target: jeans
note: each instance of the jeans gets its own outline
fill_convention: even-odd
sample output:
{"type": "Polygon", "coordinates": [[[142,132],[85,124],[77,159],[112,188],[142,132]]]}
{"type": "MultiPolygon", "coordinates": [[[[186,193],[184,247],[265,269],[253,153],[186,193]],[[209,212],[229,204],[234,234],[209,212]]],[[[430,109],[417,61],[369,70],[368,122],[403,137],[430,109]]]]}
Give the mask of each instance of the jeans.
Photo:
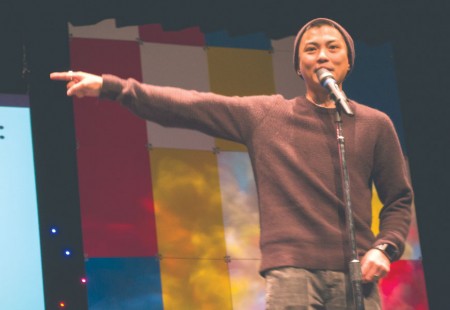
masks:
{"type": "MultiPolygon", "coordinates": [[[[312,270],[290,267],[283,267],[268,271],[265,275],[266,281],[266,310],[308,310],[312,309],[319,310],[347,310],[354,309],[353,303],[352,290],[348,275],[342,272],[323,270],[312,270]]],[[[377,283],[364,283],[362,288],[364,297],[365,310],[381,310],[381,303],[377,283]]]]}

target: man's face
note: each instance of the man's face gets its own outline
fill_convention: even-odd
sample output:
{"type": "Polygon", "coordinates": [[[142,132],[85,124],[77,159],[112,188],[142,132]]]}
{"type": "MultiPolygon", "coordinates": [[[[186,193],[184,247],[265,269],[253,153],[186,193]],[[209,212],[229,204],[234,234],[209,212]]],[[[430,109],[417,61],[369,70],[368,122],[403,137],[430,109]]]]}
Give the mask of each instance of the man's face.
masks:
{"type": "Polygon", "coordinates": [[[334,27],[327,25],[323,25],[316,27],[312,27],[305,32],[301,39],[299,47],[299,61],[300,71],[306,84],[307,90],[314,91],[324,91],[316,75],[316,71],[321,68],[325,68],[332,73],[338,84],[342,83],[350,68],[348,58],[347,47],[344,39],[340,32],[334,27]]]}

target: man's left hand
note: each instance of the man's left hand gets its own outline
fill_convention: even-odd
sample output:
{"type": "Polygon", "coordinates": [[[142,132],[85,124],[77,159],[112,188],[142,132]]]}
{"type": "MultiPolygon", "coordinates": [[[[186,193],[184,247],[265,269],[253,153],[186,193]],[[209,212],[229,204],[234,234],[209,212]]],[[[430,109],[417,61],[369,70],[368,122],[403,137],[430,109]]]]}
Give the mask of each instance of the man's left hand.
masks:
{"type": "Polygon", "coordinates": [[[380,279],[384,277],[389,273],[390,269],[390,261],[384,253],[376,249],[370,249],[364,256],[361,261],[361,265],[362,275],[363,282],[376,282],[380,279]]]}

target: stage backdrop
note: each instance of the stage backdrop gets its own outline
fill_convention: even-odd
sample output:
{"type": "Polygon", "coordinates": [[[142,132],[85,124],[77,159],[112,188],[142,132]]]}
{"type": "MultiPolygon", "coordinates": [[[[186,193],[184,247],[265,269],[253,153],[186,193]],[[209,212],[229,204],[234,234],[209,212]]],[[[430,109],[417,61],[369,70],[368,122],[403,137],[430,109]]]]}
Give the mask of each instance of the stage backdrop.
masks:
{"type": "MultiPolygon", "coordinates": [[[[246,147],[189,130],[165,128],[138,118],[116,103],[94,99],[74,99],[83,237],[88,283],[89,309],[264,309],[264,280],[258,274],[260,255],[258,247],[259,221],[255,185],[246,147]]],[[[233,38],[224,32],[202,33],[197,27],[175,32],[165,31],[158,25],[116,28],[113,20],[106,20],[94,26],[70,27],[71,69],[97,73],[110,73],[150,83],[214,92],[227,95],[246,95],[282,93],[286,98],[304,94],[304,83],[294,73],[292,62],[293,37],[275,41],[257,33],[233,38]]],[[[384,111],[392,117],[403,143],[403,135],[394,67],[390,45],[369,46],[356,42],[356,67],[344,86],[349,97],[384,111]]],[[[428,309],[416,223],[414,219],[405,255],[393,265],[391,273],[380,284],[385,309],[428,309]]],[[[374,191],[373,208],[373,231],[377,233],[378,215],[381,205],[374,191]]]]}

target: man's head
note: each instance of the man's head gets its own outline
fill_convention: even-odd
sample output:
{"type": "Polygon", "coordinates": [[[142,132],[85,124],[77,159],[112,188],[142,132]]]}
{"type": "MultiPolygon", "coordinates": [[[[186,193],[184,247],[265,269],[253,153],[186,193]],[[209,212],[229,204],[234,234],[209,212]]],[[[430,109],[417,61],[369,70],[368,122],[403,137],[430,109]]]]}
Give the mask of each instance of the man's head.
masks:
{"type": "Polygon", "coordinates": [[[309,22],[302,27],[298,33],[294,45],[294,67],[298,75],[304,79],[312,79],[311,74],[320,67],[324,67],[332,71],[336,70],[336,72],[332,72],[336,79],[341,79],[337,82],[342,82],[345,77],[351,70],[354,63],[355,53],[353,40],[346,30],[336,22],[332,20],[324,18],[317,18],[309,22]],[[345,70],[342,77],[342,62],[345,61],[345,70]]]}

